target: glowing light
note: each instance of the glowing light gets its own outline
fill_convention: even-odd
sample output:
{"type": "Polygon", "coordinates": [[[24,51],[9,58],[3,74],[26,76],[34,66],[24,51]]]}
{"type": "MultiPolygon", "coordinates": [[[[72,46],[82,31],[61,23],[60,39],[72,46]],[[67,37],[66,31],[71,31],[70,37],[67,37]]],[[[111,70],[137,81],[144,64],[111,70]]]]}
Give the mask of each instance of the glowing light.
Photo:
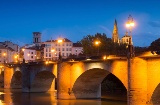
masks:
{"type": "Polygon", "coordinates": [[[61,38],[60,40],[59,38],[58,43],[62,43],[63,42],[61,38]]]}
{"type": "Polygon", "coordinates": [[[46,61],[45,64],[48,64],[49,62],[50,61],[46,61]]]}
{"type": "Polygon", "coordinates": [[[90,60],[92,59],[87,58],[86,60],[90,60]]]}
{"type": "Polygon", "coordinates": [[[105,56],[103,56],[103,59],[106,60],[108,58],[105,56]]]}
{"type": "Polygon", "coordinates": [[[6,56],[6,53],[3,53],[3,56],[6,56]]]}
{"type": "Polygon", "coordinates": [[[95,41],[95,45],[99,45],[100,43],[100,41],[95,41]]]}
{"type": "Polygon", "coordinates": [[[133,19],[131,15],[129,15],[128,20],[126,23],[126,27],[129,28],[133,27],[135,25],[133,19]]]}
{"type": "Polygon", "coordinates": [[[51,52],[54,52],[56,50],[52,49],[51,52]]]}

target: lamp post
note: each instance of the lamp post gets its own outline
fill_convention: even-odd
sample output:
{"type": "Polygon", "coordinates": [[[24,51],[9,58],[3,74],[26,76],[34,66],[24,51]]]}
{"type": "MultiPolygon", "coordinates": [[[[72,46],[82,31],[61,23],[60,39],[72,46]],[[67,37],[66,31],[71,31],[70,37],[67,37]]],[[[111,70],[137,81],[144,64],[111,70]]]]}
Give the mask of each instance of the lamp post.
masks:
{"type": "Polygon", "coordinates": [[[126,27],[128,28],[130,34],[128,48],[127,56],[128,62],[128,87],[127,96],[127,100],[128,104],[126,105],[130,105],[131,101],[130,103],[131,100],[130,97],[132,97],[131,81],[131,72],[132,68],[131,70],[131,64],[132,58],[134,55],[133,47],[132,38],[132,29],[134,25],[134,23],[133,19],[131,15],[130,14],[126,23],[126,27]]]}
{"type": "Polygon", "coordinates": [[[16,54],[15,57],[15,62],[18,63],[18,54],[16,54]]]}
{"type": "Polygon", "coordinates": [[[30,54],[28,52],[28,64],[30,60],[30,54]]]}
{"type": "Polygon", "coordinates": [[[97,57],[99,54],[99,48],[100,42],[101,41],[97,40],[94,42],[98,49],[97,53],[97,57]]]}
{"type": "Polygon", "coordinates": [[[24,53],[25,49],[23,47],[22,50],[22,62],[25,63],[25,60],[24,57],[25,59],[24,55],[25,57],[24,53]]]}
{"type": "Polygon", "coordinates": [[[53,49],[51,49],[51,58],[53,61],[53,53],[56,51],[53,49]]]}
{"type": "Polygon", "coordinates": [[[62,54],[61,53],[62,49],[61,48],[61,43],[64,41],[62,39],[58,39],[58,42],[60,46],[59,56],[59,60],[63,59],[62,58],[62,54]]]}
{"type": "Polygon", "coordinates": [[[6,55],[5,51],[3,54],[4,60],[4,65],[6,63],[5,59],[6,55]]]}

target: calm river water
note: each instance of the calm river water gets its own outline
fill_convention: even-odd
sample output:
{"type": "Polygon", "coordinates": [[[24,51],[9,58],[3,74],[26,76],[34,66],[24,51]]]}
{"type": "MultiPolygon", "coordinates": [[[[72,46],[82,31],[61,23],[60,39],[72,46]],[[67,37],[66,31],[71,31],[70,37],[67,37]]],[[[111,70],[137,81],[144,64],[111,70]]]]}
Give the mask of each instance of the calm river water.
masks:
{"type": "Polygon", "coordinates": [[[92,99],[84,100],[80,99],[76,100],[57,100],[55,94],[53,92],[41,93],[22,93],[20,89],[16,89],[12,90],[8,89],[0,89],[0,105],[127,105],[127,102],[125,101],[120,101],[116,100],[116,101],[113,99],[108,99],[110,98],[106,99],[107,98],[99,99],[92,99]]]}

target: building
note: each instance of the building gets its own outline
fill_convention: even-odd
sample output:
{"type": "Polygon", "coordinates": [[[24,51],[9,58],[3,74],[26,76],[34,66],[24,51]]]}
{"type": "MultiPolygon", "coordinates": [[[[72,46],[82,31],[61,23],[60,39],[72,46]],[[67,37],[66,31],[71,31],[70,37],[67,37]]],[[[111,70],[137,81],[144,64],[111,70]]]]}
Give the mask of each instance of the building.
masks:
{"type": "Polygon", "coordinates": [[[72,48],[73,44],[69,39],[65,38],[61,39],[53,40],[49,40],[45,42],[42,43],[45,44],[44,51],[44,59],[47,60],[58,60],[60,56],[63,58],[67,58],[71,53],[72,55],[72,48]]]}
{"type": "Polygon", "coordinates": [[[18,62],[18,55],[16,51],[9,47],[6,47],[2,45],[0,45],[0,62],[1,64],[5,63],[9,63],[18,62]]]}
{"type": "Polygon", "coordinates": [[[19,60],[19,53],[20,47],[16,44],[13,43],[9,41],[4,41],[6,42],[0,42],[0,63],[9,63],[18,62],[19,60]]]}
{"type": "Polygon", "coordinates": [[[21,62],[24,58],[25,62],[33,62],[43,60],[42,53],[41,55],[42,48],[38,46],[29,47],[23,46],[25,47],[21,48],[22,50],[21,51],[22,57],[21,55],[22,59],[21,62]]]}
{"type": "Polygon", "coordinates": [[[39,32],[33,32],[33,44],[35,44],[35,46],[41,46],[41,33],[39,32]]]}
{"type": "MultiPolygon", "coordinates": [[[[121,43],[125,44],[129,44],[129,41],[131,36],[128,35],[128,32],[124,33],[126,34],[121,38],[121,43]]],[[[132,44],[134,43],[132,42],[131,40],[132,44]]]]}
{"type": "Polygon", "coordinates": [[[114,26],[112,36],[112,41],[115,43],[121,43],[126,44],[124,43],[129,44],[129,39],[131,39],[131,43],[133,44],[131,36],[129,35],[127,31],[126,32],[124,36],[120,39],[119,37],[118,30],[117,22],[115,19],[114,26]]]}
{"type": "Polygon", "coordinates": [[[82,45],[79,43],[73,43],[72,52],[72,54],[78,56],[80,54],[82,54],[83,50],[82,45]]]}

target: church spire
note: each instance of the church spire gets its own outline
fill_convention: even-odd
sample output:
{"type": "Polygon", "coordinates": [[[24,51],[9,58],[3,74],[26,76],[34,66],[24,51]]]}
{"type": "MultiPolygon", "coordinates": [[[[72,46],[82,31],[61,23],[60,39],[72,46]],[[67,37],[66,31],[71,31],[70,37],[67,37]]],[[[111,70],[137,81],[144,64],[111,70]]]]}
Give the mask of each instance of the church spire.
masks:
{"type": "Polygon", "coordinates": [[[117,22],[115,18],[114,26],[113,30],[112,37],[113,42],[118,43],[119,43],[119,38],[118,31],[117,22]]]}

